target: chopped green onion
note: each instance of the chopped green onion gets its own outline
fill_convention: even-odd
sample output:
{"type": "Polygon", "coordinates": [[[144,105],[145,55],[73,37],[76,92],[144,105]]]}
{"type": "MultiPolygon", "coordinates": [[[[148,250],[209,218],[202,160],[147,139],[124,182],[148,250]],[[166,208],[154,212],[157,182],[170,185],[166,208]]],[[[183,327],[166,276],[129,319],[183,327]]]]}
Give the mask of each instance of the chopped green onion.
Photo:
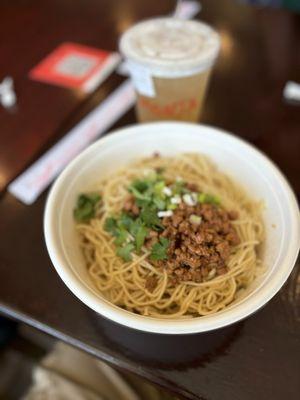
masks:
{"type": "Polygon", "coordinates": [[[177,204],[175,204],[169,203],[167,206],[167,210],[174,210],[178,207],[177,204]]]}
{"type": "Polygon", "coordinates": [[[209,194],[203,193],[199,193],[198,196],[198,202],[202,204],[205,203],[213,204],[218,205],[220,205],[220,199],[216,196],[209,194]]]}
{"type": "Polygon", "coordinates": [[[172,191],[169,187],[165,186],[163,190],[163,194],[164,194],[169,197],[171,197],[173,193],[172,192],[172,191]]]}
{"type": "Polygon", "coordinates": [[[207,202],[211,204],[220,205],[220,203],[221,203],[219,198],[217,196],[211,195],[207,195],[207,202]]]}
{"type": "Polygon", "coordinates": [[[198,216],[194,214],[192,214],[191,216],[190,214],[189,220],[192,224],[196,225],[200,225],[200,224],[202,220],[201,216],[198,216]]]}
{"type": "Polygon", "coordinates": [[[206,199],[206,194],[204,193],[199,193],[198,196],[198,202],[201,203],[201,204],[207,202],[205,201],[206,199]]]}
{"type": "Polygon", "coordinates": [[[165,211],[159,211],[157,214],[159,218],[170,217],[173,215],[173,211],[172,210],[169,210],[165,211]]]}
{"type": "Polygon", "coordinates": [[[171,203],[174,204],[180,204],[181,202],[182,201],[180,196],[178,195],[176,195],[170,199],[171,203]]]}
{"type": "Polygon", "coordinates": [[[165,182],[163,181],[159,181],[156,183],[155,184],[153,188],[154,193],[161,195],[162,194],[165,187],[165,182]]]}
{"type": "Polygon", "coordinates": [[[187,193],[183,195],[183,201],[186,205],[191,206],[195,206],[197,202],[198,201],[193,198],[191,193],[187,193]]]}

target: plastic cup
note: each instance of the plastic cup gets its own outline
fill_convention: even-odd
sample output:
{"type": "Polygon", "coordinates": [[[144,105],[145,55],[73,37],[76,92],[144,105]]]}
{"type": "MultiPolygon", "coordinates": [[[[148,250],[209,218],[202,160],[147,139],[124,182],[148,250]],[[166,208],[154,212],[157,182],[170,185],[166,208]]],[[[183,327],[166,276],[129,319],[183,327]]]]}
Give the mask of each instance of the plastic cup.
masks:
{"type": "Polygon", "coordinates": [[[139,122],[162,120],[178,120],[195,122],[199,120],[203,105],[211,72],[219,51],[220,43],[219,36],[209,25],[196,21],[189,21],[172,18],[157,18],[138,23],[124,33],[120,40],[120,50],[124,57],[137,94],[136,112],[139,122]]]}

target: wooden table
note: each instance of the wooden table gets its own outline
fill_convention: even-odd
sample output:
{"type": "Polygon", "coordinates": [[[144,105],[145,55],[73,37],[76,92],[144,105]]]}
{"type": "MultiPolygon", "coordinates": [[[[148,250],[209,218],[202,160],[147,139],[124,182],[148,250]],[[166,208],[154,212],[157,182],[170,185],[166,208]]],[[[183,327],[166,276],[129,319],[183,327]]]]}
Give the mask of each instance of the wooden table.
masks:
{"type": "MultiPolygon", "coordinates": [[[[0,110],[0,170],[2,194],[0,201],[0,309],[3,314],[27,323],[98,357],[120,368],[134,373],[173,392],[178,396],[189,399],[228,400],[300,399],[300,268],[298,263],[283,289],[264,308],[248,319],[229,328],[206,334],[175,337],[142,333],[128,329],[105,320],[86,307],[69,292],[52,267],[44,245],[42,222],[46,193],[31,207],[22,204],[4,190],[8,182],[62,135],[122,81],[117,75],[111,76],[94,95],[83,102],[75,101],[76,93],[61,88],[29,81],[27,77],[28,70],[57,45],[63,41],[73,41],[114,51],[120,33],[136,20],[170,12],[175,4],[170,0],[155,2],[135,0],[84,0],[70,1],[4,0],[0,6],[0,48],[1,52],[0,79],[8,72],[15,77],[19,98],[18,109],[10,113],[0,110]]],[[[222,50],[212,81],[202,121],[228,130],[256,145],[278,164],[290,181],[297,195],[300,195],[300,107],[283,102],[282,91],[287,80],[300,80],[300,17],[284,11],[252,8],[234,0],[202,0],[201,18],[215,26],[222,35],[222,50]]],[[[134,122],[134,114],[132,110],[117,123],[118,127],[134,122]]]]}

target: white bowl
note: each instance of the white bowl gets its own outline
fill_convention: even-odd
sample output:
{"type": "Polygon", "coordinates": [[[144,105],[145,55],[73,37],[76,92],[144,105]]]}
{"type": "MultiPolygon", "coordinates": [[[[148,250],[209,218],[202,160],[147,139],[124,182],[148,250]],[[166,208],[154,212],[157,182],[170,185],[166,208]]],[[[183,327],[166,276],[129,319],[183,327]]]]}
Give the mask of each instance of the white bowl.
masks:
{"type": "Polygon", "coordinates": [[[295,263],[299,249],[300,235],[299,211],[295,197],[288,183],[280,171],[267,157],[250,145],[234,136],[215,128],[201,125],[173,122],[136,125],[118,130],[93,144],[73,160],[62,173],[53,185],[47,201],[44,220],[44,229],[47,248],[52,261],[59,275],[71,291],[84,303],[102,316],[129,327],[149,332],[175,334],[203,332],[223,327],[243,319],[256,311],[270,300],[280,289],[290,274],[295,263]],[[157,150],[165,156],[183,152],[197,152],[207,154],[220,168],[243,186],[257,199],[263,199],[266,206],[263,215],[266,232],[266,238],[263,261],[269,269],[261,280],[256,281],[249,295],[218,313],[203,317],[180,320],[170,320],[141,316],[124,310],[110,303],[99,294],[87,273],[83,258],[79,248],[73,218],[73,209],[78,194],[90,188],[92,184],[120,167],[140,157],[153,154],[157,150]]]}

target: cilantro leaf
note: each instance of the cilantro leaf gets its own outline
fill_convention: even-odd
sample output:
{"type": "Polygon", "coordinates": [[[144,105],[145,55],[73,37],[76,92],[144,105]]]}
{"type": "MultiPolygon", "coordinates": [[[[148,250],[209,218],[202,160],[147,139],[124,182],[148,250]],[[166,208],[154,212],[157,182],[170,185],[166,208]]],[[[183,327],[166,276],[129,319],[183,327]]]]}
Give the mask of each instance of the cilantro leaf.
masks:
{"type": "Polygon", "coordinates": [[[101,199],[101,195],[100,197],[99,193],[91,193],[83,195],[94,205],[96,205],[101,199]]]}
{"type": "Polygon", "coordinates": [[[116,233],[117,227],[117,220],[115,218],[111,217],[110,217],[106,219],[104,225],[104,229],[108,232],[114,235],[116,233]]]}
{"type": "Polygon", "coordinates": [[[110,217],[105,220],[104,229],[111,234],[117,238],[115,242],[117,244],[122,244],[127,238],[130,227],[134,221],[132,217],[128,214],[124,213],[122,213],[118,219],[113,217],[110,217]]]}
{"type": "Polygon", "coordinates": [[[161,221],[159,217],[157,216],[157,212],[154,207],[148,206],[144,206],[146,207],[143,207],[140,213],[140,217],[141,219],[147,227],[154,228],[152,229],[162,228],[161,221]]]}
{"type": "Polygon", "coordinates": [[[154,205],[160,210],[165,210],[166,206],[166,201],[162,199],[159,197],[154,197],[153,200],[154,205]]]}
{"type": "Polygon", "coordinates": [[[129,228],[129,233],[130,231],[131,235],[135,237],[139,228],[142,224],[142,221],[138,218],[135,220],[133,220],[129,228]]]}
{"type": "Polygon", "coordinates": [[[97,193],[91,193],[87,194],[82,194],[78,197],[75,209],[74,210],[74,218],[79,222],[88,222],[91,218],[95,217],[96,212],[96,208],[98,204],[101,199],[101,196],[97,193]]]}
{"type": "Polygon", "coordinates": [[[127,240],[128,236],[128,232],[124,229],[120,228],[115,234],[116,238],[114,242],[117,245],[122,245],[127,240]]]}
{"type": "Polygon", "coordinates": [[[118,226],[125,229],[130,230],[130,227],[134,220],[130,215],[124,212],[120,215],[120,217],[118,221],[118,226]]]}
{"type": "Polygon", "coordinates": [[[127,244],[123,247],[118,247],[116,252],[118,256],[122,258],[125,262],[128,262],[132,260],[132,256],[131,253],[134,248],[134,246],[132,243],[128,243],[130,244],[127,244]]]}
{"type": "Polygon", "coordinates": [[[133,181],[131,185],[133,187],[140,192],[143,193],[147,190],[148,190],[151,185],[151,183],[147,180],[142,180],[136,179],[138,180],[133,181]]]}
{"type": "Polygon", "coordinates": [[[146,237],[148,233],[148,229],[145,226],[141,225],[138,229],[135,236],[135,243],[137,252],[140,252],[141,248],[143,245],[146,237]]]}
{"type": "Polygon", "coordinates": [[[151,203],[152,202],[150,198],[149,200],[136,199],[136,201],[135,201],[137,206],[140,208],[142,208],[146,206],[149,206],[151,203]]]}
{"type": "Polygon", "coordinates": [[[138,218],[134,220],[132,218],[129,223],[126,227],[132,236],[134,237],[136,249],[139,252],[141,248],[148,233],[148,230],[141,219],[139,218],[138,218]]]}
{"type": "Polygon", "coordinates": [[[166,237],[161,237],[160,240],[161,244],[166,247],[168,247],[169,243],[169,239],[165,238],[166,237]]]}
{"type": "Polygon", "coordinates": [[[90,220],[93,217],[94,213],[93,207],[91,203],[87,203],[79,207],[77,207],[74,211],[74,215],[75,219],[79,222],[86,222],[90,220]]]}
{"type": "Polygon", "coordinates": [[[167,252],[169,244],[169,240],[167,238],[161,237],[159,241],[153,245],[151,250],[150,259],[154,261],[164,260],[168,258],[167,252]]]}
{"type": "MultiPolygon", "coordinates": [[[[106,219],[105,224],[105,229],[112,234],[116,238],[114,242],[119,249],[129,238],[129,232],[133,237],[134,242],[129,243],[134,245],[135,249],[139,252],[144,243],[146,237],[149,231],[140,218],[133,219],[130,215],[123,212],[118,219],[110,217],[106,219]]],[[[124,250],[118,250],[122,252],[124,250]]]]}
{"type": "Polygon", "coordinates": [[[128,190],[131,192],[136,199],[151,201],[151,199],[150,195],[145,194],[136,189],[134,186],[129,186],[128,190]]]}

